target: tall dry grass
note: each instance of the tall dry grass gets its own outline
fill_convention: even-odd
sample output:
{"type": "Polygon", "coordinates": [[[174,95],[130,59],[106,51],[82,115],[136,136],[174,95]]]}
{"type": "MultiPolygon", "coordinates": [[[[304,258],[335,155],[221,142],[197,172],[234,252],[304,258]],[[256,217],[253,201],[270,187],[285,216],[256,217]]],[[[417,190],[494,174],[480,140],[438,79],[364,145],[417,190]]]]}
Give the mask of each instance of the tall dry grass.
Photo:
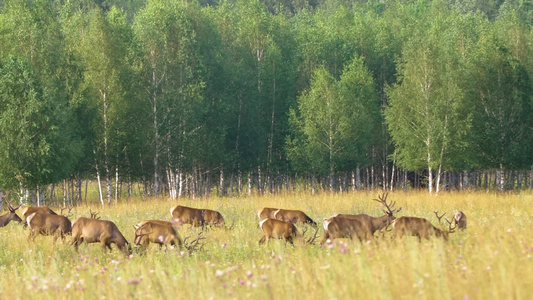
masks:
{"type": "MultiPolygon", "coordinates": [[[[334,194],[242,197],[236,199],[180,200],[179,204],[219,210],[230,224],[234,222],[233,230],[215,229],[205,231],[206,239],[204,250],[190,254],[178,249],[159,249],[154,244],[144,253],[136,249],[130,258],[115,250],[106,254],[99,244],[81,245],[78,253],[66,242],[53,244],[51,237],[39,237],[32,243],[27,240],[28,230],[15,223],[0,229],[0,299],[171,299],[242,299],[246,298],[265,299],[413,299],[530,299],[533,293],[529,285],[533,280],[533,223],[533,195],[529,193],[512,194],[472,193],[442,193],[435,197],[423,192],[393,192],[388,197],[404,209],[398,214],[424,217],[437,224],[433,211],[438,210],[450,216],[458,208],[468,215],[468,230],[451,234],[449,242],[436,239],[420,242],[412,236],[395,242],[387,232],[375,245],[340,239],[326,245],[299,245],[294,247],[275,240],[267,246],[258,246],[261,234],[256,213],[263,206],[303,210],[318,223],[334,213],[366,213],[376,216],[382,214],[380,205],[370,199],[376,198],[379,191],[350,194],[334,194]]],[[[129,241],[133,240],[133,225],[144,219],[170,220],[169,208],[178,203],[167,199],[142,200],[132,199],[109,207],[79,206],[73,209],[73,217],[89,216],[89,209],[98,210],[102,218],[114,221],[129,241]]],[[[185,225],[178,229],[182,237],[195,236],[199,230],[185,225]]]]}

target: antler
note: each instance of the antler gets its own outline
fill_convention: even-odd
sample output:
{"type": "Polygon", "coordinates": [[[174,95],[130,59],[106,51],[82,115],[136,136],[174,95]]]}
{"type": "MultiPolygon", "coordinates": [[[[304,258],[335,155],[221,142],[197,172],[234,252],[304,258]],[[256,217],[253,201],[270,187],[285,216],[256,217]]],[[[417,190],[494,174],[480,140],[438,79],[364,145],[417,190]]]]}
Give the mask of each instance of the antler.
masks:
{"type": "Polygon", "coordinates": [[[232,230],[233,229],[235,225],[235,221],[233,220],[231,225],[228,227],[225,228],[228,230],[232,230]]]}
{"type": "Polygon", "coordinates": [[[203,237],[203,231],[201,231],[194,240],[191,241],[187,243],[186,241],[191,237],[189,236],[185,238],[184,237],[183,243],[184,247],[191,253],[194,251],[200,251],[204,247],[205,243],[200,243],[201,241],[206,239],[204,235],[203,237]],[[197,247],[200,246],[200,248],[197,247]]]}
{"type": "Polygon", "coordinates": [[[388,194],[386,191],[383,195],[383,196],[378,195],[378,199],[373,199],[373,200],[378,202],[385,206],[387,210],[388,211],[383,210],[385,213],[392,216],[393,214],[398,212],[402,210],[401,206],[399,209],[393,210],[393,206],[394,207],[396,203],[395,201],[390,203],[391,204],[387,204],[386,199],[388,195],[388,194]]]}
{"type": "Polygon", "coordinates": [[[92,212],[91,208],[90,210],[90,218],[93,219],[100,219],[100,217],[96,215],[98,215],[98,214],[97,210],[96,212],[92,212]]]}
{"type": "Polygon", "coordinates": [[[9,201],[6,198],[5,200],[8,206],[8,210],[11,212],[13,212],[17,210],[21,205],[20,204],[15,208],[13,208],[9,201]]]}
{"type": "Polygon", "coordinates": [[[313,244],[316,239],[318,236],[317,237],[318,231],[318,227],[317,227],[314,234],[312,238],[308,238],[310,239],[306,240],[306,243],[313,244]]]}
{"type": "Polygon", "coordinates": [[[60,215],[62,215],[66,217],[66,216],[70,215],[73,208],[73,206],[68,206],[70,207],[66,207],[60,208],[60,215]],[[68,209],[67,214],[65,215],[63,215],[63,211],[65,210],[68,209]]]}
{"type": "Polygon", "coordinates": [[[448,232],[450,233],[454,233],[457,226],[457,223],[456,225],[452,227],[452,222],[451,222],[446,218],[445,217],[446,222],[450,225],[449,226],[448,232]]]}
{"type": "Polygon", "coordinates": [[[444,213],[440,216],[438,215],[438,211],[434,211],[435,214],[439,222],[440,225],[441,223],[441,221],[442,217],[446,214],[444,213]]]}

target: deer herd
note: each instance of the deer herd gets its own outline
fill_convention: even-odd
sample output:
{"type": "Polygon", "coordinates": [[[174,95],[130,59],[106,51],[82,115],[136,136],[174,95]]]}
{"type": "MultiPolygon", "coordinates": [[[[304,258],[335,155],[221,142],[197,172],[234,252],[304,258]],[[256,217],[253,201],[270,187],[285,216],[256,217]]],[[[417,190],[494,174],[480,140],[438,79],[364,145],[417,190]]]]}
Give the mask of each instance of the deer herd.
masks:
{"type": "MultiPolygon", "coordinates": [[[[466,216],[463,212],[457,211],[450,222],[446,217],[447,226],[441,224],[442,215],[435,211],[439,226],[432,225],[430,221],[424,218],[405,216],[395,217],[402,208],[394,209],[396,202],[387,203],[387,193],[373,200],[384,206],[383,215],[375,217],[364,214],[336,214],[323,220],[323,235],[322,244],[341,238],[356,239],[362,242],[376,242],[375,232],[392,231],[392,236],[399,239],[406,235],[415,236],[419,239],[428,239],[432,236],[448,239],[448,235],[457,229],[465,230],[467,225],[466,216]]],[[[14,207],[6,200],[8,212],[0,217],[0,228],[12,221],[18,222],[28,227],[30,232],[28,239],[33,241],[37,235],[53,236],[54,243],[60,237],[63,241],[68,234],[72,237],[70,243],[78,252],[78,246],[82,243],[101,243],[105,252],[113,244],[126,254],[132,254],[132,247],[114,222],[100,219],[97,212],[90,211],[90,217],[79,217],[71,222],[68,217],[72,208],[68,209],[67,215],[63,214],[64,207],[59,214],[47,207],[25,207],[21,209],[22,218],[15,213],[20,206],[14,207]]],[[[171,220],[144,220],[134,226],[134,245],[145,248],[151,243],[170,246],[184,247],[190,251],[198,249],[204,237],[202,231],[190,242],[185,242],[189,237],[182,239],[177,231],[177,225],[188,224],[194,227],[203,227],[209,226],[230,229],[234,226],[227,227],[222,214],[216,210],[194,208],[178,205],[170,209],[171,220]]],[[[319,227],[304,211],[264,207],[258,211],[259,224],[262,234],[259,244],[268,243],[270,239],[282,239],[292,244],[295,240],[312,244],[316,240],[319,227]],[[316,230],[311,238],[304,239],[308,225],[316,230]],[[302,233],[296,225],[303,227],[302,233]]]]}

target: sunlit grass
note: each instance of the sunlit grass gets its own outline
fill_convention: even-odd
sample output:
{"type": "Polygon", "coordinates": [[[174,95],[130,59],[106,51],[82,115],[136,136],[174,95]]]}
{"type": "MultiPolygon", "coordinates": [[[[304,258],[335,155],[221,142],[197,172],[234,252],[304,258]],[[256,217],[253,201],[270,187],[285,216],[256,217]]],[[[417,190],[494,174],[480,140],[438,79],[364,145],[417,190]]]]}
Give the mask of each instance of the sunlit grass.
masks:
{"type": "MultiPolygon", "coordinates": [[[[271,241],[268,246],[258,246],[261,232],[258,226],[257,209],[266,206],[303,210],[321,226],[323,219],[337,213],[366,213],[377,216],[382,214],[380,205],[372,200],[380,191],[340,194],[300,194],[285,196],[258,196],[237,198],[183,199],[178,202],[167,199],[133,199],[102,208],[97,205],[79,206],[72,210],[72,218],[89,215],[89,210],[98,210],[101,218],[114,221],[129,241],[133,241],[133,225],[145,219],[170,220],[169,208],[177,204],[218,210],[223,214],[228,225],[234,224],[233,230],[213,229],[205,231],[206,241],[202,251],[194,253],[152,245],[145,251],[136,250],[130,258],[116,250],[105,253],[99,244],[81,245],[78,253],[67,242],[53,244],[51,238],[39,236],[33,243],[27,241],[28,230],[15,223],[0,229],[0,298],[27,299],[99,299],[165,299],[169,298],[214,299],[236,298],[277,299],[299,298],[314,299],[351,299],[355,298],[378,299],[529,299],[533,293],[528,284],[533,281],[533,241],[532,194],[528,192],[517,194],[502,194],[478,192],[445,193],[433,197],[425,192],[392,192],[387,198],[403,209],[398,215],[423,216],[438,226],[433,211],[437,210],[449,217],[459,208],[468,215],[468,231],[452,233],[448,242],[437,239],[419,242],[416,238],[406,237],[399,241],[392,240],[389,232],[374,245],[341,239],[322,246],[318,244],[290,246],[280,241],[271,241]]],[[[200,230],[184,225],[178,229],[182,238],[197,235],[200,230]]]]}

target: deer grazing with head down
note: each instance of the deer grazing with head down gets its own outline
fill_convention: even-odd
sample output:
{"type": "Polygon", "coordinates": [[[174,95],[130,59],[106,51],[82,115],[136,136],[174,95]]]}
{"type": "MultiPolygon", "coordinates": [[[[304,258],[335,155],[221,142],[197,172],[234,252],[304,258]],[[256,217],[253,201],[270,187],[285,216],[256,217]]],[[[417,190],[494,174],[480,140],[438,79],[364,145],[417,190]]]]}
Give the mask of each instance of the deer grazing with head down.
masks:
{"type": "Polygon", "coordinates": [[[72,244],[78,252],[78,246],[82,243],[93,243],[100,242],[104,249],[104,253],[108,247],[108,249],[112,251],[111,244],[115,243],[119,249],[126,254],[131,254],[131,247],[128,241],[124,237],[116,225],[116,224],[110,221],[91,218],[80,217],[72,222],[72,244]]]}
{"type": "MultiPolygon", "coordinates": [[[[430,236],[441,237],[445,240],[448,240],[449,233],[453,233],[455,228],[450,221],[445,218],[449,225],[449,229],[440,229],[432,225],[431,222],[424,218],[412,217],[407,217],[403,216],[394,220],[392,224],[393,230],[393,234],[395,238],[402,238],[406,234],[418,237],[419,241],[423,238],[429,240],[430,236]]],[[[439,225],[441,223],[441,219],[444,215],[439,216],[437,211],[434,211],[439,221],[439,225]]]]}
{"type": "Polygon", "coordinates": [[[217,211],[208,209],[202,209],[204,224],[213,226],[221,228],[225,226],[225,222],[223,217],[221,213],[217,211]]]}
{"type": "Polygon", "coordinates": [[[263,235],[258,244],[268,243],[270,239],[283,239],[288,242],[294,244],[293,240],[296,238],[301,238],[302,236],[298,231],[296,227],[293,223],[268,218],[260,221],[259,225],[263,233],[263,235]]]}
{"type": "Polygon", "coordinates": [[[453,221],[452,219],[453,225],[454,225],[460,230],[466,230],[467,226],[467,218],[465,214],[461,211],[457,210],[453,217],[453,221]]]}
{"type": "Polygon", "coordinates": [[[201,209],[198,209],[179,205],[171,208],[170,210],[171,218],[177,222],[191,225],[195,227],[200,227],[205,225],[204,214],[201,209]]]}
{"type": "Polygon", "coordinates": [[[26,217],[27,223],[30,230],[29,239],[34,240],[37,235],[53,236],[54,243],[59,236],[64,241],[65,236],[71,234],[72,230],[72,225],[69,219],[65,216],[45,213],[46,214],[35,212],[26,217]]]}
{"type": "Polygon", "coordinates": [[[278,209],[278,210],[274,212],[274,218],[281,221],[288,222],[295,224],[300,223],[308,224],[317,229],[317,225],[315,221],[314,221],[308,216],[303,212],[299,210],[294,210],[278,209]]]}
{"type": "Polygon", "coordinates": [[[134,232],[135,236],[134,243],[137,246],[147,247],[151,243],[159,244],[159,248],[161,249],[163,245],[177,246],[181,248],[183,244],[182,240],[173,224],[171,222],[155,220],[145,220],[134,226],[135,231],[134,232]]]}
{"type": "Polygon", "coordinates": [[[13,221],[21,223],[22,221],[22,219],[16,214],[16,210],[20,207],[20,205],[14,208],[12,207],[10,203],[6,200],[6,203],[8,208],[8,212],[0,217],[0,227],[2,227],[6,226],[9,222],[13,221]]]}
{"type": "Polygon", "coordinates": [[[304,240],[305,229],[303,234],[299,232],[295,225],[292,223],[269,218],[263,219],[265,220],[260,221],[259,225],[262,231],[263,235],[258,244],[268,243],[270,239],[282,239],[294,245],[294,239],[301,240],[306,243],[313,244],[318,232],[318,228],[316,228],[315,232],[313,237],[309,238],[308,240],[304,240]]]}

